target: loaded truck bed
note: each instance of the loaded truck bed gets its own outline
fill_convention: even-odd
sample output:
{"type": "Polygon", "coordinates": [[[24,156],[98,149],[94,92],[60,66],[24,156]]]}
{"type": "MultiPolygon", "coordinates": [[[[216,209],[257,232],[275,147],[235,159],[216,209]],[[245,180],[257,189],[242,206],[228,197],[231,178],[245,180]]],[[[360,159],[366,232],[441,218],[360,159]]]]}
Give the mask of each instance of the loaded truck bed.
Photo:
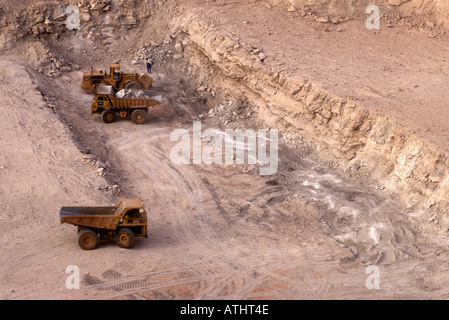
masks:
{"type": "Polygon", "coordinates": [[[133,98],[117,97],[115,92],[112,86],[100,85],[97,90],[91,106],[91,115],[96,114],[100,114],[104,123],[113,123],[118,115],[123,118],[130,116],[132,120],[135,124],[143,124],[146,120],[149,107],[160,105],[161,101],[161,96],[156,96],[144,98],[133,98]]]}

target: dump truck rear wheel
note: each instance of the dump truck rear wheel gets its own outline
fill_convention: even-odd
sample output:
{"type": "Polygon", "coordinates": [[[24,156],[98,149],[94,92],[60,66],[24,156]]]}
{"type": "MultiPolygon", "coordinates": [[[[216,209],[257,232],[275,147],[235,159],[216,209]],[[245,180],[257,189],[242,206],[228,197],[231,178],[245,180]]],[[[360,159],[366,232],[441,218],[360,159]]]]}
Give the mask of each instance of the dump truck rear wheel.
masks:
{"type": "Polygon", "coordinates": [[[104,123],[109,123],[107,124],[114,122],[116,118],[116,112],[112,110],[104,110],[101,115],[102,119],[104,123]]]}
{"type": "Polygon", "coordinates": [[[133,232],[129,229],[128,228],[124,228],[119,230],[115,237],[115,242],[116,240],[117,245],[123,248],[132,248],[135,244],[135,236],[133,232]]]}
{"type": "Polygon", "coordinates": [[[132,121],[136,124],[141,124],[145,123],[147,115],[147,114],[144,110],[140,109],[137,109],[132,112],[131,117],[132,121]]]}
{"type": "Polygon", "coordinates": [[[94,231],[86,229],[86,230],[81,231],[79,234],[79,238],[78,242],[80,247],[85,250],[92,250],[96,248],[98,244],[99,240],[98,236],[97,235],[94,231]]]}
{"type": "Polygon", "coordinates": [[[134,81],[131,81],[127,83],[124,87],[124,89],[141,89],[141,87],[138,83],[134,81]]]}

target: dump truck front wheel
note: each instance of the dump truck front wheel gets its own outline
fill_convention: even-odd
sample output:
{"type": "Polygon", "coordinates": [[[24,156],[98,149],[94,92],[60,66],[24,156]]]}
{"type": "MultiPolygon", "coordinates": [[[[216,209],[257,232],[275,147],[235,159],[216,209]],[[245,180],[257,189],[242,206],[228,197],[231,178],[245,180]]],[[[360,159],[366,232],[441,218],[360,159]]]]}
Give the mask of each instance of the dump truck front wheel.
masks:
{"type": "Polygon", "coordinates": [[[128,248],[126,249],[132,248],[135,244],[135,236],[133,232],[129,229],[127,228],[123,228],[118,231],[115,237],[115,242],[116,240],[117,245],[123,248],[128,248]]]}
{"type": "Polygon", "coordinates": [[[96,248],[98,244],[99,240],[98,236],[97,235],[94,231],[87,229],[85,229],[79,233],[79,238],[78,242],[80,247],[85,250],[92,250],[96,248]]]}
{"type": "Polygon", "coordinates": [[[132,121],[136,124],[141,124],[145,123],[147,117],[147,113],[142,109],[137,109],[132,112],[131,117],[132,121]]]}
{"type": "Polygon", "coordinates": [[[103,121],[103,122],[108,124],[114,122],[116,119],[116,112],[112,110],[105,110],[101,113],[101,117],[103,121]]]}

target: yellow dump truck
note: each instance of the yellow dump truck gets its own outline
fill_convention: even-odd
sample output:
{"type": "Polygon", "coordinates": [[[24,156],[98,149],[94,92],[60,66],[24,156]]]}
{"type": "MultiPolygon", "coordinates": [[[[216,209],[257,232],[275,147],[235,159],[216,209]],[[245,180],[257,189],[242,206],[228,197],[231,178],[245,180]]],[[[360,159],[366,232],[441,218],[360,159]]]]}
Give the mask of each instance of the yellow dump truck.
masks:
{"type": "Polygon", "coordinates": [[[80,85],[81,88],[86,91],[95,92],[97,88],[100,84],[111,85],[115,90],[124,89],[143,89],[145,90],[150,89],[154,80],[149,76],[145,74],[140,75],[137,73],[124,73],[120,71],[120,64],[111,64],[110,67],[110,71],[109,76],[104,70],[98,71],[93,71],[92,66],[90,72],[83,72],[83,79],[80,85]]]}
{"type": "Polygon", "coordinates": [[[60,210],[60,219],[61,223],[67,223],[78,227],[78,242],[80,247],[85,250],[91,250],[96,248],[100,240],[110,240],[115,239],[118,246],[125,248],[131,248],[135,245],[136,237],[148,237],[147,232],[147,213],[142,204],[141,199],[123,199],[117,206],[101,207],[62,207],[60,210]]]}
{"type": "Polygon", "coordinates": [[[161,104],[161,96],[150,97],[146,98],[123,98],[117,97],[115,92],[112,86],[100,85],[97,90],[91,106],[91,115],[96,114],[100,114],[104,123],[111,123],[115,121],[118,115],[122,118],[130,117],[135,124],[144,124],[147,118],[148,108],[154,106],[161,104]]]}

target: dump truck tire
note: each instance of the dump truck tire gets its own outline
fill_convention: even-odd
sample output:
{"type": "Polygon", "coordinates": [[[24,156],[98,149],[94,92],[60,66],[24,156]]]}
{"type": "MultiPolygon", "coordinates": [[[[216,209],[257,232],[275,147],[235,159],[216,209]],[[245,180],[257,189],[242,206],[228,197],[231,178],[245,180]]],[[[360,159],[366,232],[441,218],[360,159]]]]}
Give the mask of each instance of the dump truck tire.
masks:
{"type": "Polygon", "coordinates": [[[99,240],[98,236],[95,232],[91,230],[86,229],[82,231],[79,234],[78,242],[80,247],[85,250],[92,250],[96,248],[98,244],[99,240]]]}
{"type": "Polygon", "coordinates": [[[141,124],[145,123],[147,116],[147,114],[145,110],[139,109],[137,109],[132,112],[131,117],[132,121],[136,124],[141,124]]]}
{"type": "Polygon", "coordinates": [[[131,81],[127,83],[124,87],[124,89],[141,89],[141,87],[138,83],[134,81],[131,81]]]}
{"type": "Polygon", "coordinates": [[[133,232],[129,229],[128,228],[124,228],[119,230],[115,237],[115,242],[116,240],[117,245],[123,248],[128,248],[126,249],[132,248],[135,244],[135,236],[133,232]]]}
{"type": "Polygon", "coordinates": [[[101,113],[101,117],[103,121],[103,122],[108,124],[114,122],[116,119],[116,112],[112,110],[105,110],[101,113]]]}

